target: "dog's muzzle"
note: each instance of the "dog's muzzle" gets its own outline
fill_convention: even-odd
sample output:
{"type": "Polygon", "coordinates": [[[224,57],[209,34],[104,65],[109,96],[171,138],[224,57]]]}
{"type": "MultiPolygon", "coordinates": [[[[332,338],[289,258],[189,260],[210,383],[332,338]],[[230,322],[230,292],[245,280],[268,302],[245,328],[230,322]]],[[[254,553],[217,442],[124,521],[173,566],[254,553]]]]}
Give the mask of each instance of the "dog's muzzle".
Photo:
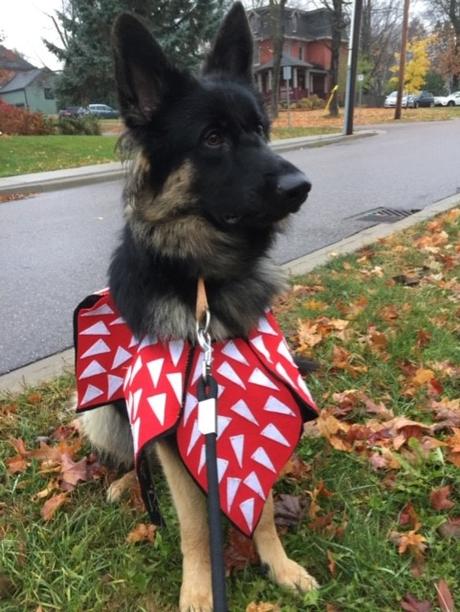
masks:
{"type": "Polygon", "coordinates": [[[276,189],[276,195],[280,205],[289,212],[296,212],[305,201],[307,198],[312,186],[304,174],[299,171],[298,171],[280,176],[277,182],[276,189]]]}

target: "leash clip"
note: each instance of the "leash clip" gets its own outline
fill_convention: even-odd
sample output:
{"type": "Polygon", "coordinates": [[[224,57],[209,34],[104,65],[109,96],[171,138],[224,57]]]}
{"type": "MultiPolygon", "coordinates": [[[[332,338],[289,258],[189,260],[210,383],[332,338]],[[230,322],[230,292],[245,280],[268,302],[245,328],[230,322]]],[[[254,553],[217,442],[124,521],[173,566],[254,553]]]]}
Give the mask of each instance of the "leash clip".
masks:
{"type": "Polygon", "coordinates": [[[212,344],[209,328],[211,320],[211,315],[209,309],[204,310],[204,322],[197,320],[196,323],[196,334],[198,343],[204,355],[202,367],[202,378],[206,380],[210,375],[213,358],[212,353],[212,344]]]}

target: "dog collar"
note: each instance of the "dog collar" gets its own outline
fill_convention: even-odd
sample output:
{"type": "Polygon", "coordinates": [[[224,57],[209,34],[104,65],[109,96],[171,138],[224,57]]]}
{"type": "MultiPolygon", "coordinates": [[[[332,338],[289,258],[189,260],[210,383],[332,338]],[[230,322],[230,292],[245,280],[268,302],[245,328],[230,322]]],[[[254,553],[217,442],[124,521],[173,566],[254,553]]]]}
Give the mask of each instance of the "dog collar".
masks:
{"type": "MultiPolygon", "coordinates": [[[[146,463],[146,451],[151,443],[163,436],[175,432],[179,454],[187,469],[201,488],[207,492],[204,436],[198,431],[197,412],[197,383],[202,371],[202,353],[198,347],[183,340],[160,341],[154,337],[136,338],[118,312],[108,289],[85,299],[76,309],[74,319],[78,408],[79,412],[125,399],[133,438],[136,466],[146,504],[154,521],[158,522],[158,513],[146,463]]],[[[317,408],[293,360],[284,337],[273,315],[267,311],[246,339],[235,338],[213,344],[213,375],[218,385],[218,427],[217,450],[221,509],[242,532],[250,536],[256,527],[269,492],[300,438],[303,422],[317,417],[317,408]]]]}

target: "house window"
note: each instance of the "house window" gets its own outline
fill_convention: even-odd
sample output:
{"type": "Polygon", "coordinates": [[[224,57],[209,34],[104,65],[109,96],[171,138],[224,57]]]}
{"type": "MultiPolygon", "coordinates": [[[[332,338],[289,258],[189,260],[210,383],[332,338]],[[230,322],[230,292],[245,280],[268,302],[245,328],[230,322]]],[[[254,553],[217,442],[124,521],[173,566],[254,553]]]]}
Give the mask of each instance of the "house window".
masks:
{"type": "Polygon", "coordinates": [[[44,88],[44,95],[45,99],[49,100],[53,100],[54,98],[54,94],[53,89],[49,88],[44,88]]]}
{"type": "Polygon", "coordinates": [[[260,46],[256,43],[254,46],[253,55],[254,53],[253,60],[254,65],[259,65],[260,63],[260,46]]]}
{"type": "Polygon", "coordinates": [[[303,47],[301,46],[299,46],[298,51],[298,58],[299,60],[303,60],[303,47]]]}
{"type": "Polygon", "coordinates": [[[297,32],[298,22],[298,16],[296,12],[293,12],[291,15],[291,28],[293,33],[297,32]]]}

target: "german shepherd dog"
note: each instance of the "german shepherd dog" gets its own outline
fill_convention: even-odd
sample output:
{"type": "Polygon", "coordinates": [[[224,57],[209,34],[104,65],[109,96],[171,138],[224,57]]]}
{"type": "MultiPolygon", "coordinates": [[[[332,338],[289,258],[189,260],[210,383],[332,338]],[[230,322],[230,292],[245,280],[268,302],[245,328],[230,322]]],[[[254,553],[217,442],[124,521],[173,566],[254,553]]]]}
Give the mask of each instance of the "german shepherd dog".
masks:
{"type": "MultiPolygon", "coordinates": [[[[205,280],[212,319],[210,331],[213,339],[222,340],[231,337],[245,337],[284,286],[282,275],[266,255],[285,219],[300,208],[312,187],[302,172],[268,148],[269,122],[252,81],[252,38],[242,3],[235,3],[226,17],[198,78],[174,67],[139,20],[128,13],[118,17],[113,30],[115,70],[121,112],[126,126],[132,161],[124,193],[125,226],[109,270],[109,286],[118,309],[137,338],[149,334],[164,338],[180,338],[195,342],[195,306],[198,277],[205,280]]],[[[207,517],[205,497],[182,464],[172,436],[155,444],[156,452],[165,473],[180,522],[183,576],[180,598],[180,611],[212,611],[212,597],[207,517]]],[[[270,577],[280,585],[304,591],[317,587],[316,582],[302,567],[287,557],[276,531],[271,493],[253,537],[261,562],[268,567],[270,577]]],[[[84,431],[95,447],[114,458],[120,466],[133,466],[133,444],[126,412],[112,406],[84,413],[81,420],[84,431]]],[[[125,477],[111,487],[108,495],[115,499],[129,480],[125,477]]]]}

